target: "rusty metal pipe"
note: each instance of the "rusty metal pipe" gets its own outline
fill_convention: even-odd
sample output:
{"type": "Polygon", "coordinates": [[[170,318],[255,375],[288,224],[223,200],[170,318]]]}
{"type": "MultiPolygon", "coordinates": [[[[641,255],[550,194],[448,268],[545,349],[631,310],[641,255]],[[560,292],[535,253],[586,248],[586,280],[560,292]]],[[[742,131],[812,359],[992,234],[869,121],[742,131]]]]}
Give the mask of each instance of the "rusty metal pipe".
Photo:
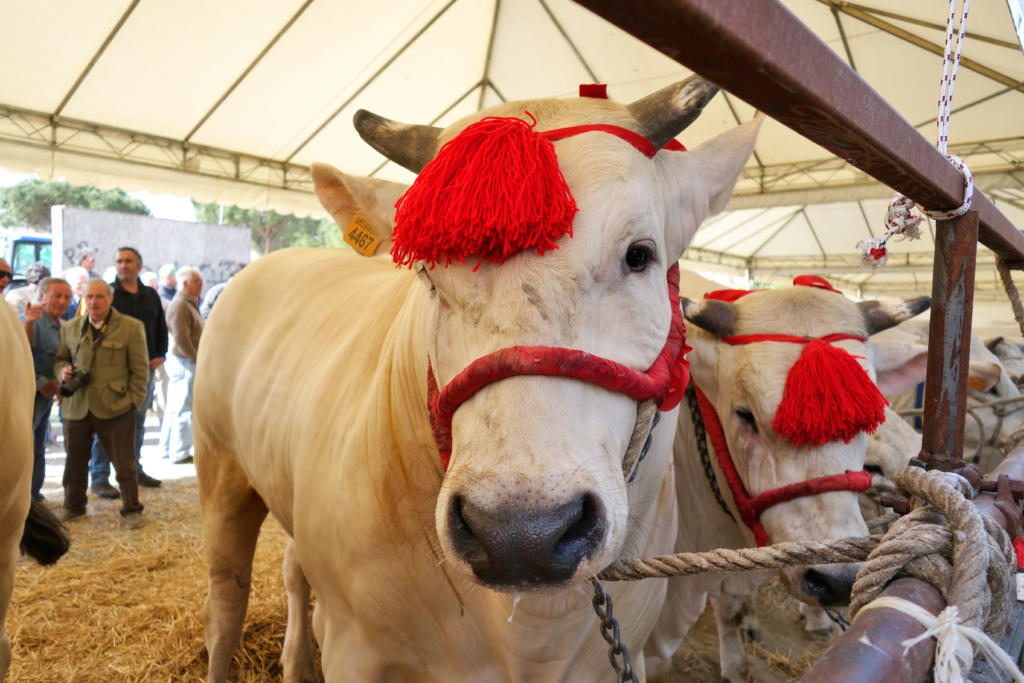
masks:
{"type": "Polygon", "coordinates": [[[919,458],[932,468],[948,471],[963,467],[963,438],[970,350],[970,342],[978,230],[978,216],[973,210],[951,220],[937,221],[936,226],[927,370],[923,408],[923,442],[919,458]]]}
{"type": "MultiPolygon", "coordinates": [[[[890,187],[931,209],[949,209],[961,205],[964,178],[937,149],[839,56],[780,2],[772,0],[634,0],[575,0],[582,5],[668,56],[733,94],[890,187]]],[[[978,190],[974,191],[974,207],[981,219],[980,241],[1012,264],[1024,262],[1024,235],[978,190]]]]}
{"type": "MultiPolygon", "coordinates": [[[[837,681],[884,681],[888,683],[921,681],[928,670],[934,656],[935,642],[929,638],[914,646],[907,654],[903,653],[903,641],[921,634],[926,630],[919,622],[897,610],[886,608],[878,608],[863,612],[833,645],[819,658],[815,664],[800,680],[805,683],[833,683],[837,681]]],[[[899,578],[883,590],[882,595],[906,599],[937,615],[946,605],[938,589],[923,581],[911,578],[899,578]]]]}

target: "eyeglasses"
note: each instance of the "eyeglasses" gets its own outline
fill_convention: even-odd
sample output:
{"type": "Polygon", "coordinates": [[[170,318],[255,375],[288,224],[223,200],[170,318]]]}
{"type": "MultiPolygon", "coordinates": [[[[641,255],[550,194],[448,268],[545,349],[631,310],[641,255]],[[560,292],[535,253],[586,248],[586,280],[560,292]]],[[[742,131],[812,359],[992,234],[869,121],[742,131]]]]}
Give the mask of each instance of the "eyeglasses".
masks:
{"type": "Polygon", "coordinates": [[[13,274],[12,271],[6,270],[0,270],[0,279],[11,278],[13,274]]]}

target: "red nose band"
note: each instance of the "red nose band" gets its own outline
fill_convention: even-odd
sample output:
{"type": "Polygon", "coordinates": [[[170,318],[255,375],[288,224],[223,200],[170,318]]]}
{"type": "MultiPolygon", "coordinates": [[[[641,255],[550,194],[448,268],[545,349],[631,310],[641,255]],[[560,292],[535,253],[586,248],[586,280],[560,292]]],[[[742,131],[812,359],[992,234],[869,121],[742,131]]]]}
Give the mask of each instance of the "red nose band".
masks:
{"type": "Polygon", "coordinates": [[[472,362],[439,391],[432,367],[428,364],[428,408],[435,441],[444,469],[448,468],[452,447],[451,422],[459,406],[488,384],[519,375],[561,376],[596,384],[639,400],[655,399],[663,412],[678,406],[689,379],[689,369],[685,356],[691,349],[685,342],[685,329],[678,297],[679,265],[674,263],[667,273],[667,287],[672,316],[667,339],[659,355],[647,372],[640,372],[615,361],[597,356],[581,350],[540,346],[513,346],[491,353],[472,362]]]}

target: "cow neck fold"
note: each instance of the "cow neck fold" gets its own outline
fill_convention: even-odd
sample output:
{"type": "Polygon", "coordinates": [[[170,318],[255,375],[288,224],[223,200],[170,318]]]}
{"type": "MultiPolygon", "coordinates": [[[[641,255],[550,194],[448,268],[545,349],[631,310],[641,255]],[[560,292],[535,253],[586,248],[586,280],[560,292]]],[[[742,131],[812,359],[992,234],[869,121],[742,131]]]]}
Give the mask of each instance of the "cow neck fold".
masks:
{"type": "Polygon", "coordinates": [[[824,476],[768,490],[753,497],[749,495],[735,466],[717,412],[699,386],[693,383],[705,429],[715,452],[715,457],[732,494],[734,503],[742,521],[753,532],[756,544],[760,547],[770,544],[770,539],[759,519],[763,512],[773,506],[799,498],[834,491],[845,491],[862,492],[871,486],[871,475],[866,470],[856,471],[847,470],[842,474],[824,476]]]}
{"type": "Polygon", "coordinates": [[[575,349],[541,346],[512,346],[494,352],[473,361],[440,390],[429,360],[427,370],[427,404],[431,425],[443,468],[447,470],[451,455],[452,443],[451,422],[459,406],[488,384],[519,375],[537,375],[567,377],[599,385],[609,390],[625,394],[638,401],[654,400],[661,411],[671,410],[679,404],[689,379],[688,362],[684,356],[692,349],[685,342],[685,326],[679,301],[679,265],[674,263],[667,272],[667,287],[672,316],[666,341],[656,360],[646,372],[640,372],[615,361],[575,349]]]}

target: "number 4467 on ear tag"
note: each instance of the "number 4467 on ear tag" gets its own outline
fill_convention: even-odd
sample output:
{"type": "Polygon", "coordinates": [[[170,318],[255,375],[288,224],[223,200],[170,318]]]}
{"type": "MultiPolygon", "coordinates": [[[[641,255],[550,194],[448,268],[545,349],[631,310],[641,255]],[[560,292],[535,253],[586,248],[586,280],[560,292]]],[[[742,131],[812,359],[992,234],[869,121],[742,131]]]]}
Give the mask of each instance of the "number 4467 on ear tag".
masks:
{"type": "Polygon", "coordinates": [[[373,256],[382,240],[376,233],[372,225],[364,213],[360,212],[354,215],[343,234],[344,241],[365,256],[373,256]]]}

